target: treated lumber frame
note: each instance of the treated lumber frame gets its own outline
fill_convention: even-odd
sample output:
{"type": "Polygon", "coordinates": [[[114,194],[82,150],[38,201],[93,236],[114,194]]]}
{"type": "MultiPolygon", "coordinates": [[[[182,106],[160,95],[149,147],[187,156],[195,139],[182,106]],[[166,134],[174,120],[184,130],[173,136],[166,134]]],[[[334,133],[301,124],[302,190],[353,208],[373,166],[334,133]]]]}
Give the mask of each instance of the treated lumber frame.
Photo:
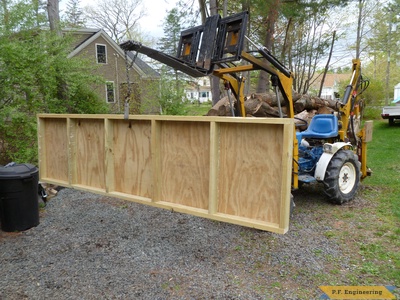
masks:
{"type": "Polygon", "coordinates": [[[184,213],[216,220],[283,234],[288,231],[289,221],[292,167],[293,133],[294,127],[292,119],[265,118],[153,116],[139,115],[130,115],[128,121],[121,115],[80,115],[38,114],[39,165],[40,181],[109,196],[184,213]]]}

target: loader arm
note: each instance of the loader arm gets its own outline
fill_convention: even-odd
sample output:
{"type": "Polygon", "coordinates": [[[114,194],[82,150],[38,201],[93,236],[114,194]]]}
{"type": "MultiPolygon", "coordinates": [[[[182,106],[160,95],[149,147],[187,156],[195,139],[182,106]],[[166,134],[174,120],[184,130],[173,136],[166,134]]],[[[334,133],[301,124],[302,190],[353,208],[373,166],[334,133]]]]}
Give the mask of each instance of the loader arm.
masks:
{"type": "Polygon", "coordinates": [[[181,37],[178,48],[178,52],[176,57],[166,54],[154,49],[144,46],[140,43],[133,41],[128,41],[121,44],[120,47],[126,51],[137,51],[193,77],[201,77],[209,75],[214,75],[229,83],[230,87],[238,100],[238,115],[245,117],[243,88],[244,78],[235,74],[238,73],[255,70],[262,70],[278,78],[278,85],[289,110],[287,114],[288,119],[294,117],[292,98],[292,86],[293,78],[291,72],[281,63],[264,47],[256,45],[258,53],[262,56],[257,57],[243,50],[248,16],[248,12],[242,12],[235,15],[221,19],[217,14],[206,19],[205,26],[199,26],[186,30],[181,33],[181,37]],[[242,58],[250,64],[237,66],[234,63],[241,60],[242,58]],[[267,63],[262,59],[266,59],[269,63],[267,63]],[[215,68],[218,65],[219,69],[215,68]]]}
{"type": "Polygon", "coordinates": [[[361,71],[361,64],[359,59],[353,59],[352,72],[352,76],[349,84],[347,85],[342,101],[340,102],[341,108],[340,107],[341,116],[340,120],[341,124],[341,128],[339,131],[339,136],[342,141],[346,141],[348,138],[348,131],[350,123],[350,118],[352,115],[359,116],[360,113],[358,104],[359,102],[359,95],[357,92],[360,81],[361,71]]]}
{"type": "MultiPolygon", "coordinates": [[[[256,70],[262,70],[271,75],[271,82],[279,89],[287,108],[286,117],[294,119],[294,108],[292,94],[293,74],[263,46],[258,46],[245,36],[248,16],[248,12],[243,12],[222,19],[218,16],[212,16],[207,19],[204,25],[195,27],[182,32],[176,57],[165,54],[157,50],[146,47],[135,41],[128,41],[120,45],[125,51],[137,51],[193,77],[201,77],[209,75],[213,75],[223,80],[225,84],[232,92],[237,99],[236,108],[236,116],[246,117],[244,89],[245,78],[240,73],[256,70]],[[257,48],[256,55],[251,52],[244,51],[243,47],[245,38],[257,48]],[[246,64],[236,65],[240,60],[248,62],[246,64]]],[[[298,188],[298,165],[293,163],[293,187],[298,188]]],[[[298,142],[294,132],[293,141],[293,157],[296,162],[298,158],[298,142]]],[[[280,116],[283,117],[281,109],[280,116]]]]}
{"type": "Polygon", "coordinates": [[[361,163],[361,179],[371,175],[371,171],[367,167],[367,144],[372,138],[372,124],[368,123],[365,124],[364,128],[357,133],[354,124],[356,122],[361,123],[362,111],[361,95],[364,89],[363,84],[368,81],[363,81],[361,74],[361,63],[359,59],[353,59],[352,64],[352,76],[349,83],[346,88],[344,95],[340,103],[340,125],[339,136],[342,141],[351,141],[353,145],[357,145],[357,154],[361,163]]]}

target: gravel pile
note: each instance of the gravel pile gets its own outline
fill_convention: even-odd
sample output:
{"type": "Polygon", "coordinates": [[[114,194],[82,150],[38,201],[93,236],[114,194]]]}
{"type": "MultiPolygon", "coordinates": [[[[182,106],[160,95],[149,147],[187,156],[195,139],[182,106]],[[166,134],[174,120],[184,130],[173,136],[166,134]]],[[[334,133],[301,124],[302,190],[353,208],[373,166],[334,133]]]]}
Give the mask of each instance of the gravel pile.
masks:
{"type": "MultiPolygon", "coordinates": [[[[289,233],[281,235],[214,221],[70,189],[63,189],[41,210],[40,225],[20,233],[0,233],[0,300],[17,299],[298,299],[299,291],[307,291],[318,299],[321,293],[317,286],[308,286],[308,275],[330,270],[327,257],[335,259],[341,256],[340,248],[322,234],[331,229],[317,224],[306,210],[300,208],[294,215],[289,233]]],[[[343,268],[349,268],[346,261],[342,260],[343,268]]]]}

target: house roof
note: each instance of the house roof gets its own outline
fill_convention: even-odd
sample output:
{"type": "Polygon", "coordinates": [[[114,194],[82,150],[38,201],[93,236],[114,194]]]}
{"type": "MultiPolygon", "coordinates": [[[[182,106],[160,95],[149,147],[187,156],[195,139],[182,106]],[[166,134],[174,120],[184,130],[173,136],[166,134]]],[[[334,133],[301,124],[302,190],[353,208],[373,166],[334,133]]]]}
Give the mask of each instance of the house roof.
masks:
{"type": "MultiPolygon", "coordinates": [[[[80,43],[76,45],[72,52],[68,56],[69,59],[75,56],[83,50],[100,36],[105,39],[108,43],[121,57],[125,58],[125,53],[122,49],[105,31],[101,29],[83,28],[77,29],[64,29],[64,31],[82,35],[84,38],[80,43]]],[[[139,75],[145,77],[160,77],[160,74],[150,67],[147,63],[140,59],[141,58],[136,57],[132,66],[139,75]]],[[[130,64],[134,57],[132,53],[128,51],[128,57],[130,64]]]]}
{"type": "MultiPolygon", "coordinates": [[[[350,80],[351,76],[351,74],[343,74],[327,73],[325,77],[324,83],[323,87],[333,87],[339,83],[340,82],[345,82],[350,80]]],[[[323,76],[323,74],[317,74],[312,81],[312,86],[316,88],[320,87],[323,76]]]]}
{"type": "Polygon", "coordinates": [[[152,77],[160,77],[160,75],[156,70],[151,67],[145,62],[130,51],[127,54],[129,58],[135,62],[135,63],[147,76],[152,77]]]}

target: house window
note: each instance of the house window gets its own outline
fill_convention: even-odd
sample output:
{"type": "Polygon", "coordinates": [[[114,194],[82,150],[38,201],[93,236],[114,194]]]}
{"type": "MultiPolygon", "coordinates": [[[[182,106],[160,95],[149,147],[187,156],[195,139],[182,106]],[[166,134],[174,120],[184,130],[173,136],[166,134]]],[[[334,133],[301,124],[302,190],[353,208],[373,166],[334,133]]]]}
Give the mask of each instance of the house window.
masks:
{"type": "Polygon", "coordinates": [[[97,63],[99,63],[106,64],[107,62],[106,45],[96,44],[96,51],[97,63]]]}
{"type": "Polygon", "coordinates": [[[115,95],[114,82],[107,82],[106,85],[106,99],[107,103],[114,103],[115,101],[115,95]]]}

